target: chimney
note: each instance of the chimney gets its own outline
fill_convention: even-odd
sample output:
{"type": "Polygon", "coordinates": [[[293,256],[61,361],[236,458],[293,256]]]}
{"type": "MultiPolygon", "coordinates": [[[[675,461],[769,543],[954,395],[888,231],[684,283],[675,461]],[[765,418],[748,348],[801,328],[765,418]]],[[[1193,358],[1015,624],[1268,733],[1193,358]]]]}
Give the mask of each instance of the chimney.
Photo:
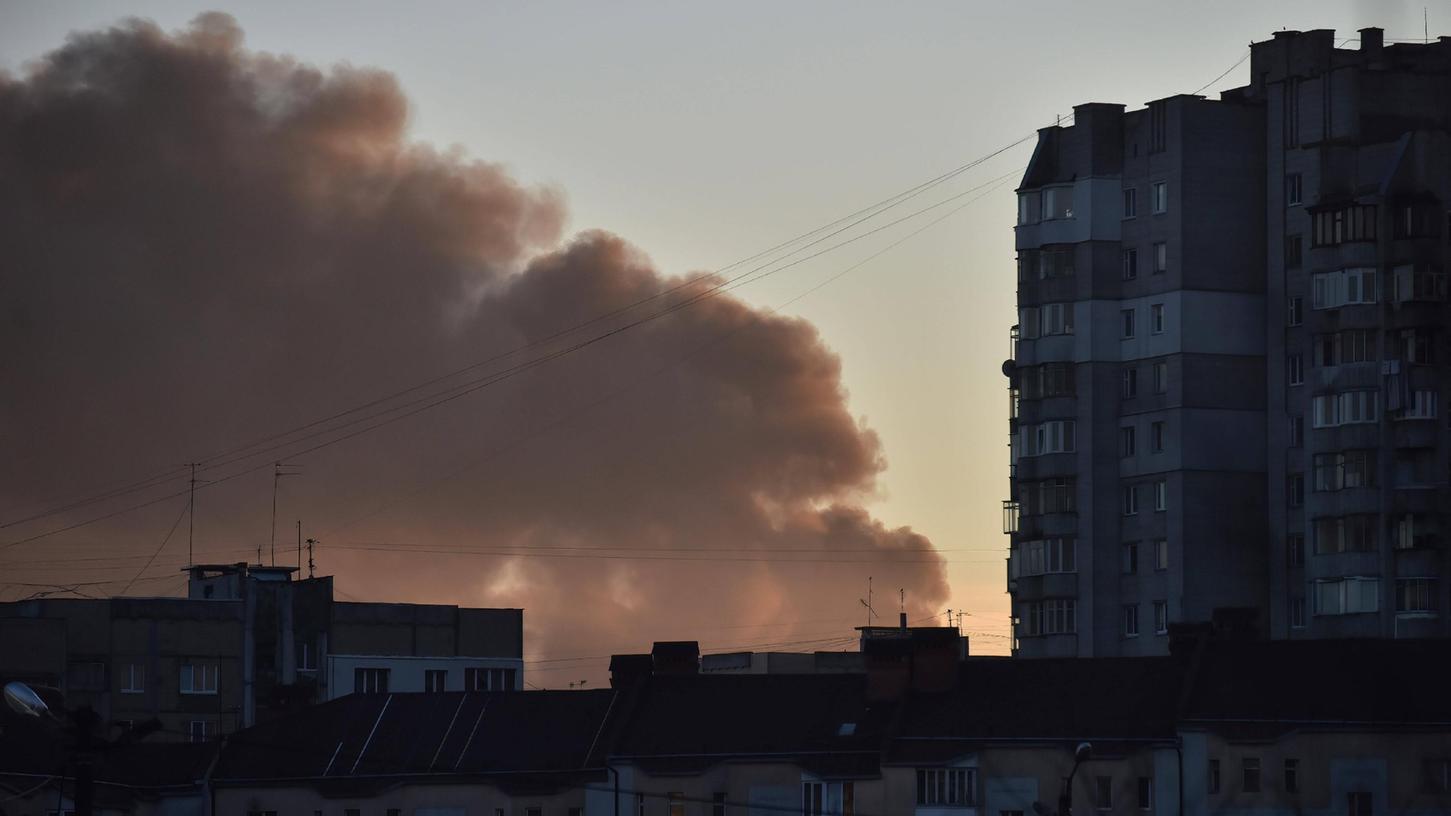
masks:
{"type": "Polygon", "coordinates": [[[1382,52],[1384,45],[1384,34],[1383,29],[1376,27],[1359,28],[1360,40],[1360,49],[1362,53],[1372,57],[1378,57],[1382,52]]]}
{"type": "Polygon", "coordinates": [[[908,630],[908,620],[907,613],[904,611],[899,613],[899,628],[904,631],[908,630]]]}
{"type": "Polygon", "coordinates": [[[649,677],[651,673],[652,658],[650,654],[617,654],[612,656],[609,667],[611,677],[610,682],[612,688],[626,688],[649,677]]]}

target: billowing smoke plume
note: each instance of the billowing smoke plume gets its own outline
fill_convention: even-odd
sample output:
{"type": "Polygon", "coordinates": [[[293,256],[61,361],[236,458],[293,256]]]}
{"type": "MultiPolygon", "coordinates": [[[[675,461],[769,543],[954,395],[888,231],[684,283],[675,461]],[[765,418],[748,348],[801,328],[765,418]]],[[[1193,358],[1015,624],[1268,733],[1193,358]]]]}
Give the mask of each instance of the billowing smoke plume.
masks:
{"type": "MultiPolygon", "coordinates": [[[[531,351],[471,371],[480,377],[647,314],[704,288],[695,285],[558,341],[552,335],[679,285],[621,239],[594,231],[563,240],[565,213],[558,191],[522,187],[501,168],[407,141],[408,103],[391,75],[343,66],[322,72],[289,59],[248,52],[232,19],[210,13],[175,35],[143,22],[76,37],[19,77],[0,77],[0,430],[0,509],[6,522],[68,498],[205,457],[535,342],[531,351]]],[[[292,563],[294,518],[323,541],[319,564],[353,597],[525,607],[529,652],[581,656],[683,636],[720,644],[849,634],[869,574],[880,592],[906,587],[910,615],[930,614],[947,595],[941,563],[921,535],[885,528],[861,508],[884,464],[877,439],[848,412],[837,360],[807,322],[772,315],[723,295],[631,329],[504,382],[294,460],[304,473],[281,482],[278,561],[292,563]],[[764,622],[807,621],[770,630],[728,628],[764,622]]],[[[185,497],[1,551],[7,582],[114,580],[85,591],[117,592],[177,522],[185,497]]],[[[271,542],[272,453],[204,472],[197,503],[196,560],[234,561],[271,542]],[[260,461],[263,467],[221,483],[227,474],[260,461]]],[[[186,488],[180,469],[156,489],[0,530],[2,543],[186,488]]],[[[186,555],[186,520],[132,593],[173,590],[186,555]]]]}

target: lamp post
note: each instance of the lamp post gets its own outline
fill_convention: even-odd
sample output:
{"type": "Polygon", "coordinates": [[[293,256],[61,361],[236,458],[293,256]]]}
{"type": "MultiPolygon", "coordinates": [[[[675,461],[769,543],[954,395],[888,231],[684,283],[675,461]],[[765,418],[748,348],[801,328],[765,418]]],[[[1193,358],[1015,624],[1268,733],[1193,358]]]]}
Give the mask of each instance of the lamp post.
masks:
{"type": "MultiPolygon", "coordinates": [[[[94,764],[97,754],[104,749],[128,744],[160,728],[161,724],[156,718],[134,726],[114,741],[99,740],[95,734],[101,719],[90,705],[82,705],[67,713],[71,725],[60,730],[72,738],[67,748],[72,763],[76,768],[74,803],[77,816],[94,816],[94,764]]],[[[64,700],[55,689],[45,689],[52,700],[48,703],[43,695],[25,683],[15,681],[5,684],[3,695],[10,708],[20,715],[46,721],[53,726],[60,726],[61,720],[54,707],[64,700]]]]}
{"type": "Polygon", "coordinates": [[[1063,792],[1060,798],[1059,816],[1072,816],[1072,801],[1073,781],[1080,766],[1092,756],[1092,745],[1086,741],[1077,745],[1074,752],[1074,765],[1069,775],[1065,780],[1063,792]]]}

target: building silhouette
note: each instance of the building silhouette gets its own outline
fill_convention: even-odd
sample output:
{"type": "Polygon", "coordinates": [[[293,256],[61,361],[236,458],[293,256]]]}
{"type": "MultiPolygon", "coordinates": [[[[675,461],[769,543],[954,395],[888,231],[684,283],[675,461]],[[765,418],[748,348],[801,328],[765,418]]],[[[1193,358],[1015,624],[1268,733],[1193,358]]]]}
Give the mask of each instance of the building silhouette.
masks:
{"type": "Polygon", "coordinates": [[[1380,29],[1362,29],[1357,47],[1338,48],[1333,30],[1284,31],[1251,47],[1251,83],[1214,99],[1179,94],[1127,112],[1122,105],[1080,104],[1070,125],[1044,128],[1018,191],[1019,320],[1005,372],[1010,376],[1011,498],[1003,504],[1017,656],[1163,655],[1170,626],[1230,622],[1276,639],[1446,635],[1448,555],[1442,531],[1448,505],[1448,424],[1439,407],[1449,360],[1446,274],[1451,193],[1451,39],[1387,45],[1380,29]]]}

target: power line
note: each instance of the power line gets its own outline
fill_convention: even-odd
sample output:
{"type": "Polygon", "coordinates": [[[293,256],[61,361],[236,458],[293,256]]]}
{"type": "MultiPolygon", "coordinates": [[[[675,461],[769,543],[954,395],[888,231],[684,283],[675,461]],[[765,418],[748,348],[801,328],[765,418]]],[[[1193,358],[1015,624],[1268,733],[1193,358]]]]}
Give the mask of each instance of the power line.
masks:
{"type": "Polygon", "coordinates": [[[188,501],[183,507],[161,542],[142,567],[122,589],[117,595],[124,595],[131,587],[150,566],[165,547],[176,530],[181,520],[191,508],[192,504],[188,501]]]}
{"type": "MultiPolygon", "coordinates": [[[[463,395],[575,351],[628,329],[669,314],[718,293],[752,281],[751,276],[782,259],[752,269],[734,278],[716,283],[704,292],[696,294],[642,320],[635,321],[552,354],[548,354],[477,381],[454,386],[403,406],[396,406],[363,418],[284,442],[261,451],[242,454],[262,444],[295,435],[300,432],[376,406],[511,356],[525,350],[549,343],[613,316],[625,313],[661,297],[710,279],[720,272],[773,253],[777,249],[791,245],[863,213],[869,213],[785,256],[815,245],[896,206],[956,176],[1033,138],[1035,134],[1029,135],[936,177],[829,224],[811,231],[771,249],[722,268],[715,273],[708,273],[675,285],[635,302],[509,351],[394,393],[294,428],[212,456],[201,461],[203,469],[220,467],[347,427],[430,400],[437,400],[425,408],[435,407],[463,395]],[[460,388],[466,389],[459,393],[448,394],[460,388]]],[[[164,474],[113,490],[0,524],[0,528],[8,527],[162,484],[174,477],[176,468],[164,474]]],[[[156,500],[135,505],[82,522],[4,544],[0,548],[12,546],[52,535],[145,507],[171,497],[167,496],[156,500]]],[[[757,276],[755,280],[810,259],[906,220],[905,218],[840,243],[820,252],[757,276]]],[[[411,416],[417,412],[409,412],[327,443],[340,442],[384,424],[411,416]]],[[[912,214],[908,219],[945,203],[944,201],[912,214]]],[[[316,450],[318,445],[290,455],[298,455],[316,450]]]]}

